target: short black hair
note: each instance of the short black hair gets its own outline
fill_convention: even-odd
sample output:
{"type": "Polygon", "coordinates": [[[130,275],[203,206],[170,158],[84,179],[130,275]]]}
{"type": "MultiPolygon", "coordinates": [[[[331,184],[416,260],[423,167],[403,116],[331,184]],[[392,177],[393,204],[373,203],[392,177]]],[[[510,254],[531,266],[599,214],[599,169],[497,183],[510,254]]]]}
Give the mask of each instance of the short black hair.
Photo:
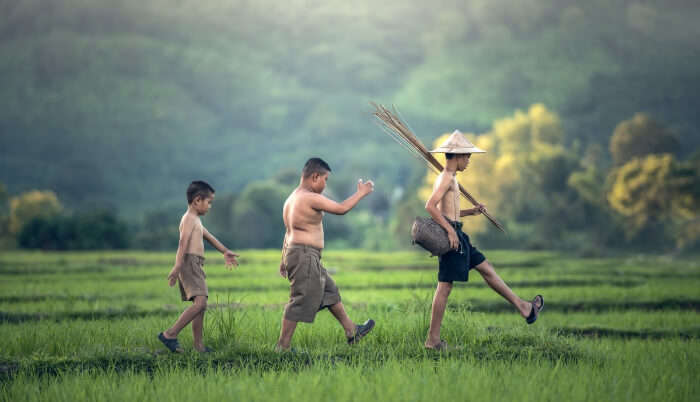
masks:
{"type": "MultiPolygon", "coordinates": [[[[460,154],[452,153],[445,153],[445,156],[447,160],[453,159],[455,157],[460,154]]],[[[471,153],[467,153],[463,155],[468,155],[471,153]]]]}
{"type": "Polygon", "coordinates": [[[194,181],[190,183],[187,189],[187,198],[188,204],[192,204],[197,197],[205,198],[215,193],[215,190],[207,183],[203,181],[194,181]]]}
{"type": "Polygon", "coordinates": [[[325,161],[320,158],[315,157],[309,159],[305,164],[302,173],[303,177],[306,178],[310,177],[313,173],[318,173],[322,175],[327,172],[331,172],[331,168],[325,161]]]}

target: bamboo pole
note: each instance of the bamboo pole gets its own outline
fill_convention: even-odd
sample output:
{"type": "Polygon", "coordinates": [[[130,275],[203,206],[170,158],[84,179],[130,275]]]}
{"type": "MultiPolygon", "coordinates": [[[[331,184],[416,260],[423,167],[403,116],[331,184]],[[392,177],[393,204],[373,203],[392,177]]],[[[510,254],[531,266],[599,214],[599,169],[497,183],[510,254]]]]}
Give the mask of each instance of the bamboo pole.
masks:
{"type": "MultiPolygon", "coordinates": [[[[422,159],[438,174],[444,169],[442,165],[413,133],[397,116],[396,108],[393,113],[382,105],[375,104],[374,102],[369,102],[377,109],[372,113],[378,120],[385,132],[401,145],[414,155],[422,159]]],[[[479,205],[475,198],[469,194],[463,186],[459,183],[459,190],[464,197],[475,206],[479,205]]],[[[500,230],[505,233],[505,227],[488,213],[482,210],[483,215],[500,230]]]]}

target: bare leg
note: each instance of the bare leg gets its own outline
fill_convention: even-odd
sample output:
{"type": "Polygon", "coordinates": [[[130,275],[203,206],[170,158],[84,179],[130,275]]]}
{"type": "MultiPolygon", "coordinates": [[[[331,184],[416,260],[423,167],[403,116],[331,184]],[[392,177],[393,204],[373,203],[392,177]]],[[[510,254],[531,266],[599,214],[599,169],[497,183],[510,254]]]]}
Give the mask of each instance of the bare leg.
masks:
{"type": "Polygon", "coordinates": [[[523,317],[527,317],[531,311],[532,305],[530,302],[521,299],[510,289],[496,272],[491,264],[485,260],[474,268],[482,275],[482,276],[487,284],[494,290],[518,309],[518,310],[523,317]]]}
{"type": "Polygon", "coordinates": [[[174,325],[163,333],[164,337],[168,339],[176,339],[180,331],[206,309],[207,301],[207,296],[195,296],[193,305],[187,308],[180,316],[174,325]]]}
{"type": "Polygon", "coordinates": [[[192,321],[193,343],[195,349],[199,351],[204,351],[203,338],[203,325],[204,317],[206,310],[202,310],[192,321]]]}
{"type": "Polygon", "coordinates": [[[431,320],[427,338],[424,346],[430,348],[437,346],[441,342],[440,335],[441,325],[446,307],[448,297],[451,291],[453,285],[449,282],[438,282],[432,305],[431,320]]]}
{"type": "Polygon", "coordinates": [[[297,321],[291,321],[284,318],[283,317],[282,322],[280,336],[278,342],[276,346],[276,351],[287,350],[291,347],[290,346],[291,340],[297,325],[297,321]]]}
{"type": "Polygon", "coordinates": [[[342,326],[344,328],[345,334],[347,338],[352,337],[355,333],[356,329],[356,325],[348,316],[341,301],[329,307],[329,310],[342,326]]]}

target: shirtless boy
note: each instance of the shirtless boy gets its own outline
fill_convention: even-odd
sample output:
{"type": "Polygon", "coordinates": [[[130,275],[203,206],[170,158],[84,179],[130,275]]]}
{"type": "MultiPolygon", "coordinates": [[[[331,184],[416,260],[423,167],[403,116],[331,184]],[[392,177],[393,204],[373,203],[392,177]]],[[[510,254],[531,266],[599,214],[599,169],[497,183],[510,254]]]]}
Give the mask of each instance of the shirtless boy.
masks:
{"type": "Polygon", "coordinates": [[[224,255],[227,267],[230,271],[233,265],[238,265],[236,258],[238,254],[232,252],[211,235],[202,224],[200,218],[208,212],[214,197],[214,189],[204,181],[194,181],[188,186],[187,193],[188,209],[182,218],[179,227],[180,237],[174,266],[168,276],[168,282],[171,287],[178,281],[181,295],[183,301],[192,301],[193,305],[187,308],[180,316],[173,326],[158,335],[158,339],[171,351],[181,353],[183,350],[177,340],[178,333],[191,321],[195,349],[200,352],[211,352],[212,350],[204,345],[202,341],[204,316],[207,304],[208,292],[205,280],[206,276],[203,270],[204,260],[204,249],[203,238],[224,255]]]}
{"type": "Polygon", "coordinates": [[[446,166],[435,182],[432,194],[425,207],[435,221],[447,231],[449,241],[452,250],[439,257],[438,285],[433,300],[430,326],[424,346],[429,349],[441,350],[447,348],[447,343],[440,338],[440,330],[448,298],[454,281],[468,281],[468,271],[473,267],[479,272],[490,287],[513,305],[526,320],[528,324],[535,322],[543,305],[542,295],[537,295],[532,302],[525,301],[516,296],[495,271],[493,267],[481,252],[471,245],[469,238],[462,230],[461,217],[478,215],[487,210],[482,203],[473,209],[459,210],[459,191],[456,173],[464,171],[467,167],[472,153],[481,153],[485,152],[469,142],[460,131],[456,131],[431,153],[446,153],[446,166]]]}
{"type": "Polygon", "coordinates": [[[279,269],[280,275],[290,280],[290,299],[284,311],[280,336],[276,348],[277,352],[289,350],[292,337],[298,322],[312,323],[317,312],[327,307],[342,326],[349,344],[353,344],[370,332],[374,325],[374,321],[370,319],[359,325],[352,322],[346,313],[335,283],[321,263],[321,254],[324,247],[324,235],[322,221],[324,212],[340,215],[346,214],[363,198],[373,191],[374,183],[359,180],[356,192],[340,204],[322,195],[331,170],[328,164],[320,158],[311,158],[305,164],[299,186],[290,195],[283,206],[283,218],[286,229],[283,245],[283,254],[279,269]]]}

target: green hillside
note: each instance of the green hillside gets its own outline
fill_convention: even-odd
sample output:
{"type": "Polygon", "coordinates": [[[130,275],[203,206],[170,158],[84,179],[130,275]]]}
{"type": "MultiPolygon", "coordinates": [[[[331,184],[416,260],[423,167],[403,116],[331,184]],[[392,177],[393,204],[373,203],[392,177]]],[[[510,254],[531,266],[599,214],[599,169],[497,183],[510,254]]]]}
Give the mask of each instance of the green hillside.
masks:
{"type": "Polygon", "coordinates": [[[324,156],[337,173],[331,187],[343,196],[358,176],[373,176],[387,195],[397,186],[414,188],[424,169],[382,135],[370,117],[369,100],[396,105],[425,142],[455,128],[478,133],[488,130],[492,122],[539,101],[561,116],[568,143],[606,143],[617,123],[643,111],[674,131],[688,154],[700,144],[698,132],[700,97],[697,67],[700,56],[698,20],[700,9],[693,1],[608,2],[479,0],[466,2],[375,1],[232,1],[228,2],[164,1],[3,0],[0,4],[0,179],[12,194],[35,188],[54,190],[67,205],[112,204],[122,210],[143,211],[165,202],[180,201],[187,182],[198,177],[208,180],[222,193],[238,193],[247,182],[271,177],[283,169],[298,169],[308,156],[324,156]]]}

